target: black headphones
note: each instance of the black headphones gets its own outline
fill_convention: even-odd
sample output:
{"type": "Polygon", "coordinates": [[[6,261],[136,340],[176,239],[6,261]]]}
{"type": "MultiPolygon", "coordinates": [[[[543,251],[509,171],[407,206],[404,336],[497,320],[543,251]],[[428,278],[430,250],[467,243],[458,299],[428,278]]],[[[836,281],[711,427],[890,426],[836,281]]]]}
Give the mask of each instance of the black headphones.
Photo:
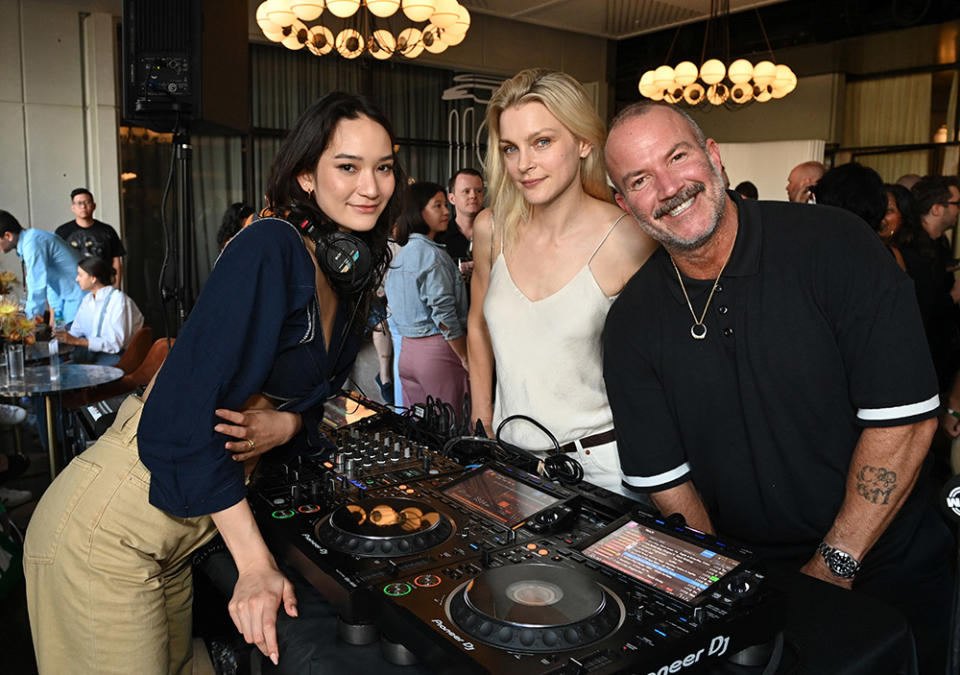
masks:
{"type": "Polygon", "coordinates": [[[311,215],[307,215],[302,209],[292,209],[289,216],[294,225],[315,243],[316,260],[321,270],[339,295],[356,296],[366,287],[371,273],[372,263],[372,256],[369,248],[363,240],[351,233],[340,231],[332,220],[323,216],[327,227],[323,229],[316,223],[311,215]]]}

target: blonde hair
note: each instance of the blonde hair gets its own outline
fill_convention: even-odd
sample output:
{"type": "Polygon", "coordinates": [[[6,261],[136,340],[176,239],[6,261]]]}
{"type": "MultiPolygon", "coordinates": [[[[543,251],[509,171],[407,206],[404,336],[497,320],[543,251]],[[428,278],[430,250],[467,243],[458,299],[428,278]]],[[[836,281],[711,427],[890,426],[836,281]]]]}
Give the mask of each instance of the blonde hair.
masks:
{"type": "Polygon", "coordinates": [[[581,186],[586,193],[598,199],[613,202],[612,192],[607,184],[603,158],[603,148],[605,137],[604,125],[591,104],[583,87],[576,79],[566,73],[539,68],[522,70],[499,87],[488,104],[487,119],[489,138],[485,164],[487,176],[488,193],[491,197],[491,207],[494,223],[502,228],[505,239],[509,241],[515,236],[518,225],[530,218],[531,207],[506,171],[500,146],[500,118],[503,111],[510,107],[531,102],[539,102],[578,139],[593,144],[589,155],[582,160],[580,171],[581,186]]]}

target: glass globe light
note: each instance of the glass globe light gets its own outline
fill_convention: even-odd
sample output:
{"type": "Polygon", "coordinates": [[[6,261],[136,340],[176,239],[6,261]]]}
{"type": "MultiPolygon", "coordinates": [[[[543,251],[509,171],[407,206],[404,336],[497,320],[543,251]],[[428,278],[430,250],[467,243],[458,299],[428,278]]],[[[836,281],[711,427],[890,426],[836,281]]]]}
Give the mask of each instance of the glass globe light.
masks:
{"type": "Polygon", "coordinates": [[[685,61],[678,64],[674,69],[674,79],[677,85],[681,87],[685,87],[695,82],[699,71],[695,64],[689,61],[685,61]]]}
{"type": "Polygon", "coordinates": [[[427,21],[435,11],[437,6],[437,0],[402,0],[402,11],[411,21],[420,22],[427,21]]]}
{"type": "Polygon", "coordinates": [[[384,18],[389,17],[396,13],[400,6],[400,0],[366,0],[366,5],[371,13],[378,17],[384,18]]]}
{"type": "Polygon", "coordinates": [[[731,82],[735,84],[745,84],[752,78],[754,69],[751,63],[746,59],[738,59],[730,64],[728,71],[728,76],[731,82]]]}
{"type": "Polygon", "coordinates": [[[317,25],[310,29],[306,46],[314,55],[321,56],[330,53],[334,47],[335,41],[331,30],[325,26],[317,25]]]}
{"type": "Polygon", "coordinates": [[[658,88],[653,82],[654,76],[654,71],[650,70],[643,73],[638,83],[638,88],[641,95],[648,98],[652,98],[654,93],[656,92],[658,88]]]}
{"type": "Polygon", "coordinates": [[[421,38],[422,34],[420,30],[414,27],[409,27],[400,32],[397,39],[397,47],[403,56],[413,59],[420,55],[424,49],[424,45],[421,38]]]}
{"type": "Polygon", "coordinates": [[[436,8],[430,18],[431,23],[440,28],[446,28],[454,24],[458,17],[458,9],[459,3],[455,0],[437,0],[436,4],[436,8]]]}
{"type": "Polygon", "coordinates": [[[356,29],[350,28],[346,28],[337,35],[335,43],[337,51],[345,58],[350,59],[358,57],[364,50],[365,45],[363,37],[356,29]]]}
{"type": "Polygon", "coordinates": [[[720,82],[724,78],[726,69],[723,63],[717,59],[711,59],[702,64],[700,71],[700,79],[705,83],[709,85],[714,85],[720,82]]]}
{"type": "Polygon", "coordinates": [[[367,49],[374,58],[381,60],[385,60],[390,58],[396,50],[396,41],[390,31],[383,29],[375,31],[368,42],[367,49]]]}
{"type": "Polygon", "coordinates": [[[729,96],[729,90],[723,83],[715,83],[708,88],[706,93],[707,99],[711,104],[719,106],[725,102],[729,96]]]}
{"type": "Polygon", "coordinates": [[[303,48],[308,38],[309,33],[305,24],[299,20],[295,20],[289,28],[289,33],[283,38],[282,43],[285,47],[294,51],[303,48]]]}
{"type": "Polygon", "coordinates": [[[290,7],[290,0],[267,0],[266,17],[273,23],[281,27],[285,27],[290,25],[297,20],[297,17],[290,7]]]}
{"type": "Polygon", "coordinates": [[[684,100],[691,105],[697,105],[701,103],[704,97],[705,89],[700,83],[695,82],[685,87],[684,92],[684,100]]]}
{"type": "MultiPolygon", "coordinates": [[[[360,6],[360,0],[326,0],[326,6],[329,11],[336,16],[342,18],[346,18],[351,16],[357,12],[360,6]]],[[[341,35],[344,33],[341,30],[341,35]]]]}
{"type": "Polygon", "coordinates": [[[662,65],[657,68],[654,72],[653,82],[659,89],[663,90],[672,89],[674,84],[674,70],[670,66],[662,65]]]}
{"type": "Polygon", "coordinates": [[[437,27],[429,23],[423,30],[421,39],[426,50],[431,53],[438,54],[446,50],[448,45],[441,39],[441,35],[442,31],[437,27]]]}
{"type": "Polygon", "coordinates": [[[753,86],[746,83],[739,83],[733,85],[730,89],[730,99],[738,104],[743,104],[749,102],[753,97],[753,86]]]}
{"type": "Polygon", "coordinates": [[[471,24],[471,17],[467,8],[462,5],[458,5],[458,13],[456,21],[445,30],[450,33],[465,35],[471,24]]]}
{"type": "Polygon", "coordinates": [[[753,78],[755,84],[761,88],[763,88],[773,83],[776,76],[776,66],[771,62],[766,60],[757,63],[754,67],[753,78]]]}
{"type": "Polygon", "coordinates": [[[772,99],[771,85],[767,85],[766,87],[761,87],[755,86],[754,91],[754,99],[758,102],[766,102],[772,99]]]}
{"type": "Polygon", "coordinates": [[[290,8],[299,19],[303,21],[312,21],[317,19],[322,14],[325,5],[324,0],[290,0],[290,8]]]}

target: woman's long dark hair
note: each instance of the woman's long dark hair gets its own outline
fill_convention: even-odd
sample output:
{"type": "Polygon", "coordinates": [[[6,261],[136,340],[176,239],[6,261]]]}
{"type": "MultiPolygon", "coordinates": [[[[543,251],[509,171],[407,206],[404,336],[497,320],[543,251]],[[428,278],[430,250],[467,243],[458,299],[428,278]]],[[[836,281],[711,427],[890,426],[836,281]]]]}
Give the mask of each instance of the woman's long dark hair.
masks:
{"type": "Polygon", "coordinates": [[[430,182],[417,182],[407,186],[403,209],[397,224],[396,242],[402,246],[406,245],[411,233],[429,234],[429,227],[423,218],[422,211],[433,198],[439,193],[443,196],[444,188],[438,184],[430,182]]]}
{"type": "MultiPolygon", "coordinates": [[[[301,188],[298,177],[305,172],[313,172],[322,153],[326,150],[339,123],[345,119],[354,120],[364,116],[382,126],[389,136],[392,149],[396,145],[392,126],[380,110],[366,97],[336,91],[319,99],[302,114],[286,137],[272,165],[265,193],[268,214],[283,218],[292,211],[308,215],[324,234],[337,231],[337,224],[322,212],[314,200],[301,188]]],[[[374,228],[367,232],[351,232],[366,243],[371,253],[371,273],[366,285],[358,298],[357,316],[361,319],[354,323],[354,329],[360,332],[366,331],[367,321],[376,292],[390,263],[390,254],[387,241],[391,226],[396,222],[402,207],[405,178],[394,151],[395,189],[374,228]]]]}
{"type": "Polygon", "coordinates": [[[905,246],[914,245],[925,254],[935,258],[936,253],[932,241],[922,227],[916,200],[911,191],[899,184],[888,184],[884,186],[885,194],[892,195],[902,218],[900,228],[891,236],[890,245],[899,249],[905,246]]]}

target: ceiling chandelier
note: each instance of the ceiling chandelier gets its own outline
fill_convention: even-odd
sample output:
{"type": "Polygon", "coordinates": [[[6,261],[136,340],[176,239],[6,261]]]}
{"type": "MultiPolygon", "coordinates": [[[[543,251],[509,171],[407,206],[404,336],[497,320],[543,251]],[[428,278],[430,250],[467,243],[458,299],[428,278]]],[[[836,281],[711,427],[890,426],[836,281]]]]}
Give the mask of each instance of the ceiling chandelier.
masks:
{"type": "Polygon", "coordinates": [[[455,0],[266,0],[258,6],[255,19],[268,40],[281,43],[291,51],[306,48],[315,55],[322,56],[335,51],[348,60],[356,58],[366,51],[376,59],[385,60],[396,54],[412,59],[424,52],[438,54],[463,41],[471,23],[470,13],[455,0]],[[400,16],[400,11],[406,19],[423,25],[404,26],[400,16]],[[311,27],[306,24],[322,18],[322,22],[311,27]]]}
{"type": "MultiPolygon", "coordinates": [[[[663,65],[643,73],[638,84],[640,95],[653,100],[662,100],[672,104],[682,103],[691,106],[720,106],[735,107],[755,101],[760,102],[783,98],[796,88],[798,78],[788,66],[775,63],[773,54],[759,11],[755,10],[770,58],[754,65],[742,57],[730,63],[729,0],[711,0],[710,15],[706,26],[699,67],[693,61],[682,61],[675,66],[663,65]],[[717,57],[707,59],[708,49],[710,54],[724,56],[728,65],[717,57]]],[[[664,61],[669,62],[679,27],[664,61]]]]}

